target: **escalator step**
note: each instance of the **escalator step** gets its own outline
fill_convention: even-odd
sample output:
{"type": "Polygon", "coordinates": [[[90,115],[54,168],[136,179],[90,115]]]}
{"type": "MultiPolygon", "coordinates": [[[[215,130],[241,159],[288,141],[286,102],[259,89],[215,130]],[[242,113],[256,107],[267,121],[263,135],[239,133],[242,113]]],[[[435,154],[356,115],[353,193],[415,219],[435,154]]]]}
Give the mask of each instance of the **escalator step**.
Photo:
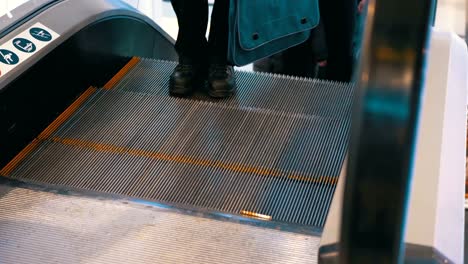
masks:
{"type": "Polygon", "coordinates": [[[46,139],[8,176],[14,179],[65,186],[158,201],[188,208],[196,208],[249,216],[261,215],[274,221],[309,226],[320,231],[323,226],[346,154],[352,99],[352,85],[249,73],[238,73],[240,88],[236,97],[230,100],[218,102],[172,98],[165,94],[166,79],[147,77],[169,74],[175,63],[143,60],[111,90],[101,89],[77,110],[75,114],[46,139]],[[259,93],[256,98],[248,98],[252,91],[259,93]],[[297,87],[300,92],[284,91],[297,87]],[[311,97],[306,100],[296,93],[311,97]]]}
{"type": "Polygon", "coordinates": [[[100,264],[177,263],[228,264],[265,263],[298,264],[303,263],[312,264],[317,263],[320,237],[312,235],[286,232],[228,221],[221,221],[190,214],[181,214],[169,208],[156,207],[127,200],[106,199],[73,195],[66,195],[19,188],[11,188],[0,185],[0,230],[1,238],[0,255],[2,264],[69,264],[87,263],[100,264]]]}
{"type": "MultiPolygon", "coordinates": [[[[352,102],[354,87],[353,83],[344,83],[330,82],[322,80],[283,76],[264,73],[237,71],[236,73],[238,90],[236,96],[224,101],[213,101],[218,104],[229,105],[237,107],[250,107],[274,110],[290,113],[316,115],[341,118],[348,116],[352,102]]],[[[168,95],[168,81],[170,75],[177,64],[173,62],[148,59],[141,59],[135,68],[129,72],[115,88],[119,90],[149,94],[168,95]]],[[[200,87],[201,92],[195,95],[195,99],[208,101],[212,101],[200,87]]]]}

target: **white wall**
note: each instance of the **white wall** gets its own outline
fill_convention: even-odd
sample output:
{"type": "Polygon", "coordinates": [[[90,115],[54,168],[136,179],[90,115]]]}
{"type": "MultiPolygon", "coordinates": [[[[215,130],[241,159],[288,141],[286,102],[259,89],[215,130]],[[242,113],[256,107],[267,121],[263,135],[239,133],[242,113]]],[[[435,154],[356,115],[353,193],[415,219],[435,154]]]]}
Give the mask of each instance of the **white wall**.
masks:
{"type": "Polygon", "coordinates": [[[20,5],[30,0],[0,0],[0,16],[2,16],[6,14],[10,11],[14,9],[20,5]]]}
{"type": "Polygon", "coordinates": [[[457,34],[461,36],[465,36],[466,12],[466,0],[438,0],[438,3],[436,19],[436,23],[435,27],[441,31],[455,32],[457,34]]]}

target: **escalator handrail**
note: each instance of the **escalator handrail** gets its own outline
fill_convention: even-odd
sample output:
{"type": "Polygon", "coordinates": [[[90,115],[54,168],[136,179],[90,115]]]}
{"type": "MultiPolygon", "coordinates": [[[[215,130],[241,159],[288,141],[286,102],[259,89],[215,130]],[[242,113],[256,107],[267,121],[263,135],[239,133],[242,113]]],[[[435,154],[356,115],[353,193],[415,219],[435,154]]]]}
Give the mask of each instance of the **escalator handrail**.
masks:
{"type": "Polygon", "coordinates": [[[368,8],[368,13],[360,76],[354,114],[343,206],[341,236],[340,263],[403,263],[404,249],[403,242],[411,182],[414,164],[418,124],[420,116],[426,70],[426,61],[430,32],[434,14],[434,0],[370,0],[368,8]]]}

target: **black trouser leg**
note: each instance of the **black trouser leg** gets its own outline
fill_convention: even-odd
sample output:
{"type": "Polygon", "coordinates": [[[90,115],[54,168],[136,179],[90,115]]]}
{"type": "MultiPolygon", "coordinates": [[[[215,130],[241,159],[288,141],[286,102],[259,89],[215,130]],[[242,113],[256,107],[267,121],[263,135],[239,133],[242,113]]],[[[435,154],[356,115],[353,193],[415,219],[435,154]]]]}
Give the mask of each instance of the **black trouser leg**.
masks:
{"type": "Polygon", "coordinates": [[[301,44],[284,51],[282,54],[283,60],[283,74],[295,76],[307,77],[311,78],[315,77],[316,73],[317,60],[313,44],[313,41],[317,40],[311,37],[307,41],[301,44]]]}
{"type": "Polygon", "coordinates": [[[178,35],[175,47],[180,59],[183,58],[192,60],[198,63],[202,63],[201,60],[206,60],[208,44],[205,36],[208,22],[208,0],[171,0],[171,2],[177,17],[179,28],[178,35]]]}
{"type": "Polygon", "coordinates": [[[352,76],[353,66],[352,45],[357,7],[356,0],[320,0],[320,10],[321,16],[324,26],[327,42],[328,53],[327,68],[327,79],[330,79],[340,81],[350,81],[352,76]]]}
{"type": "Polygon", "coordinates": [[[228,23],[229,9],[229,0],[215,0],[215,1],[211,18],[211,22],[209,38],[208,43],[209,51],[211,60],[217,63],[226,63],[227,59],[228,39],[228,33],[229,27],[228,23]]]}

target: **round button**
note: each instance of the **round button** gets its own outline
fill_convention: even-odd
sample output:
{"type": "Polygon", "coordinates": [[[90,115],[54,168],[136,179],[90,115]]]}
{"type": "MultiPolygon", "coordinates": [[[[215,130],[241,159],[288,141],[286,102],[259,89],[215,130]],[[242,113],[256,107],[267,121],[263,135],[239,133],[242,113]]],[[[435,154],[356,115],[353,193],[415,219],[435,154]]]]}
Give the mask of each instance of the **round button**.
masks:
{"type": "Polygon", "coordinates": [[[17,38],[13,40],[13,45],[19,50],[28,53],[32,53],[36,51],[36,48],[35,44],[28,40],[23,38],[17,38]]]}
{"type": "Polygon", "coordinates": [[[18,63],[19,61],[19,57],[13,52],[9,50],[4,49],[0,49],[0,62],[9,65],[14,65],[18,63]]]}
{"type": "Polygon", "coordinates": [[[30,31],[31,36],[40,41],[42,41],[47,42],[52,40],[52,35],[46,30],[41,28],[35,27],[36,28],[31,28],[30,31]]]}
{"type": "Polygon", "coordinates": [[[258,40],[259,38],[259,34],[258,33],[254,33],[252,36],[253,40],[258,40]]]}
{"type": "Polygon", "coordinates": [[[300,22],[302,23],[300,24],[306,24],[307,22],[307,18],[302,18],[300,22]]]}

